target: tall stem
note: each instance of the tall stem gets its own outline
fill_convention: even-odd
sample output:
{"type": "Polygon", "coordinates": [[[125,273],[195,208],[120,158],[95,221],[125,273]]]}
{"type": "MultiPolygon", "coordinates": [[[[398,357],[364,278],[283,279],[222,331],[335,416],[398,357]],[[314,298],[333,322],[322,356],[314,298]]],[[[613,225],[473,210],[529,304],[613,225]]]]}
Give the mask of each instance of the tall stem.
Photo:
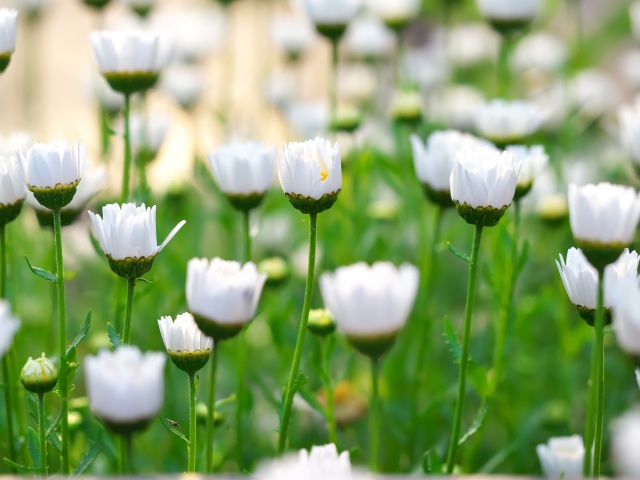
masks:
{"type": "Polygon", "coordinates": [[[189,436],[188,459],[188,472],[195,472],[196,470],[197,435],[196,430],[196,386],[195,373],[189,375],[189,422],[189,436]]]}
{"type": "Polygon", "coordinates": [[[103,105],[99,106],[100,137],[101,143],[100,142],[101,147],[100,151],[102,160],[105,161],[110,149],[110,145],[109,120],[109,113],[103,105]]]}
{"type": "Polygon", "coordinates": [[[466,386],[466,373],[468,361],[471,326],[475,289],[476,275],[478,260],[478,256],[483,227],[480,225],[476,225],[474,235],[471,257],[469,261],[468,289],[467,291],[465,311],[465,322],[463,342],[462,355],[459,366],[459,375],[458,392],[453,429],[450,442],[447,460],[447,473],[451,475],[454,467],[462,417],[466,386]]]}
{"type": "Polygon", "coordinates": [[[16,461],[16,445],[13,426],[13,414],[14,412],[11,391],[13,385],[12,381],[11,368],[9,360],[9,355],[7,354],[2,359],[3,378],[5,385],[4,392],[6,413],[7,429],[10,457],[11,460],[16,461]]]}
{"type": "Polygon", "coordinates": [[[331,122],[335,121],[337,110],[338,84],[338,71],[339,53],[338,49],[339,43],[339,39],[334,39],[331,41],[332,57],[331,82],[330,93],[331,122]]]}
{"type": "Polygon", "coordinates": [[[213,453],[214,433],[215,425],[214,421],[215,409],[215,387],[217,372],[218,358],[219,342],[214,338],[213,349],[211,355],[210,369],[209,388],[207,403],[206,441],[206,469],[205,473],[210,474],[213,472],[213,453]]]}
{"type": "Polygon", "coordinates": [[[509,53],[511,42],[511,36],[508,34],[502,34],[500,41],[499,53],[496,72],[497,88],[497,96],[500,98],[507,98],[509,87],[509,64],[508,66],[509,53]]]}
{"type": "Polygon", "coordinates": [[[130,132],[130,95],[125,93],[124,102],[124,118],[125,122],[124,141],[125,146],[124,153],[124,162],[122,186],[120,201],[120,203],[126,203],[129,197],[130,181],[131,159],[132,155],[131,151],[130,132]]]}
{"type": "Polygon", "coordinates": [[[515,200],[514,205],[513,233],[510,254],[507,260],[504,271],[504,282],[502,290],[503,294],[498,322],[496,332],[496,339],[494,348],[492,373],[489,384],[489,396],[493,395],[497,389],[501,378],[504,365],[504,353],[510,314],[512,310],[513,296],[517,275],[519,228],[519,202],[515,200]]]}
{"type": "Polygon", "coordinates": [[[596,312],[595,327],[596,339],[595,346],[597,358],[596,361],[597,365],[597,389],[596,404],[595,433],[593,459],[593,476],[596,478],[600,476],[601,457],[603,433],[604,407],[604,308],[604,271],[599,272],[597,311],[596,312]]]}
{"type": "Polygon", "coordinates": [[[379,435],[380,437],[380,410],[379,387],[379,359],[371,357],[371,369],[372,391],[370,403],[370,409],[369,418],[370,424],[369,429],[369,433],[371,437],[369,465],[371,471],[377,471],[378,467],[379,435]]]}
{"type": "Polygon", "coordinates": [[[131,322],[133,302],[134,293],[136,278],[128,278],[127,281],[127,295],[126,302],[124,323],[123,336],[123,342],[126,346],[130,344],[130,340],[131,322]]]}
{"type": "Polygon", "coordinates": [[[47,443],[45,423],[44,394],[40,393],[38,396],[38,414],[39,436],[39,443],[40,463],[41,475],[48,476],[47,447],[47,443]]]}
{"type": "Polygon", "coordinates": [[[329,438],[329,442],[337,445],[337,427],[335,415],[334,394],[334,389],[331,377],[330,362],[330,350],[327,344],[328,339],[322,339],[321,341],[322,359],[323,365],[326,375],[326,382],[325,386],[327,398],[326,401],[326,415],[329,438]]]}
{"type": "MultiPolygon", "coordinates": [[[[597,389],[596,387],[597,369],[597,360],[598,358],[595,337],[594,344],[592,349],[590,375],[588,385],[589,394],[588,398],[587,415],[585,423],[584,442],[585,455],[583,461],[583,477],[590,477],[592,468],[592,459],[593,443],[595,420],[594,407],[595,409],[597,389]]],[[[595,328],[594,330],[594,338],[595,336],[595,328]]]]}
{"type": "Polygon", "coordinates": [[[315,260],[316,254],[317,220],[317,213],[310,213],[308,268],[303,307],[296,344],[292,365],[286,391],[284,407],[282,412],[277,451],[278,455],[282,454],[286,447],[287,442],[288,428],[293,400],[296,388],[295,389],[302,354],[307,327],[314,281],[315,260]]]}
{"type": "Polygon", "coordinates": [[[2,224],[0,227],[0,294],[0,298],[5,299],[7,298],[7,264],[8,260],[7,255],[7,241],[6,224],[2,224]]]}
{"type": "Polygon", "coordinates": [[[119,453],[119,472],[121,476],[124,476],[133,473],[132,464],[132,434],[124,434],[120,436],[119,453]]]}
{"type": "MultiPolygon", "coordinates": [[[[64,271],[61,232],[61,210],[57,209],[53,211],[55,245],[56,249],[56,267],[58,299],[59,327],[59,346],[60,368],[66,364],[66,311],[65,294],[64,271]]],[[[62,475],[69,475],[69,442],[68,419],[68,397],[67,375],[64,374],[59,376],[58,383],[62,410],[60,423],[61,425],[61,457],[62,475]]]]}
{"type": "Polygon", "coordinates": [[[251,259],[251,252],[252,242],[250,228],[250,210],[244,210],[243,213],[243,223],[244,245],[244,261],[248,263],[251,259]]]}

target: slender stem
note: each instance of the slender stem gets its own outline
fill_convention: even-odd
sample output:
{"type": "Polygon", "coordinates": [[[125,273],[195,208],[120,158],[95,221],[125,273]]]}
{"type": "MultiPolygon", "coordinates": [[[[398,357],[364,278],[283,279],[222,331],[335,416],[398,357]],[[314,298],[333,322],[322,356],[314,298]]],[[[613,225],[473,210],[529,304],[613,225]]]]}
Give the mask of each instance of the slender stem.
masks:
{"type": "Polygon", "coordinates": [[[47,444],[45,422],[44,395],[43,392],[38,395],[38,413],[39,435],[39,442],[40,464],[41,474],[48,477],[47,447],[47,444]]]}
{"type": "Polygon", "coordinates": [[[329,442],[337,445],[337,425],[335,416],[334,393],[333,383],[331,379],[330,360],[330,350],[328,347],[328,339],[322,339],[321,344],[323,368],[326,374],[325,382],[326,396],[327,394],[326,405],[326,415],[329,438],[329,442]]]}
{"type": "Polygon", "coordinates": [[[493,395],[497,389],[501,379],[504,366],[504,353],[509,322],[509,318],[512,310],[513,296],[517,275],[519,228],[519,201],[515,201],[514,206],[513,233],[511,241],[511,250],[504,269],[504,282],[502,290],[503,294],[496,332],[496,339],[494,348],[492,373],[489,384],[488,396],[493,395]]]}
{"type": "Polygon", "coordinates": [[[218,355],[219,345],[218,341],[214,338],[213,349],[211,355],[210,369],[209,388],[207,403],[207,407],[206,438],[206,473],[209,474],[213,472],[213,454],[214,434],[215,424],[214,420],[215,410],[215,387],[218,362],[218,355]]]}
{"type": "Polygon", "coordinates": [[[134,278],[128,278],[127,281],[127,293],[125,313],[124,323],[123,338],[123,342],[126,346],[130,344],[131,321],[132,313],[134,292],[136,279],[134,278]]]}
{"type": "Polygon", "coordinates": [[[120,475],[123,476],[127,474],[127,462],[126,460],[127,452],[125,436],[121,435],[119,441],[119,461],[118,466],[120,475]]]}
{"type": "Polygon", "coordinates": [[[244,241],[244,261],[248,263],[251,259],[251,252],[252,242],[250,228],[250,210],[245,210],[243,213],[243,225],[244,241]]]}
{"type": "Polygon", "coordinates": [[[474,299],[477,266],[478,264],[478,256],[483,227],[480,225],[476,225],[474,235],[472,252],[469,262],[468,291],[467,291],[465,313],[465,322],[463,342],[462,355],[459,366],[459,375],[458,392],[453,429],[450,442],[447,460],[447,473],[451,475],[454,467],[462,417],[466,386],[466,373],[468,361],[471,325],[474,299]]]}
{"type": "Polygon", "coordinates": [[[126,461],[127,473],[131,475],[135,474],[134,464],[132,452],[133,444],[133,435],[130,433],[125,434],[125,439],[126,461]]]}
{"type": "MultiPolygon", "coordinates": [[[[64,271],[61,232],[61,213],[60,209],[53,210],[54,230],[56,253],[56,265],[58,300],[59,324],[59,343],[60,369],[66,362],[66,311],[65,294],[64,271]]],[[[68,397],[67,375],[60,375],[58,382],[59,387],[62,411],[60,420],[62,437],[61,442],[61,455],[62,475],[69,475],[69,442],[68,419],[68,397]]]]}
{"type": "Polygon", "coordinates": [[[10,365],[9,360],[9,355],[5,355],[2,359],[3,376],[5,385],[4,392],[6,412],[7,428],[7,432],[9,445],[10,459],[16,462],[16,457],[17,453],[15,448],[16,444],[14,435],[13,422],[13,415],[14,411],[12,403],[12,399],[11,390],[13,385],[10,365]]]}
{"type": "Polygon", "coordinates": [[[6,224],[2,224],[0,227],[0,298],[5,299],[7,298],[7,261],[8,263],[7,254],[7,239],[6,224]]]}
{"type": "Polygon", "coordinates": [[[278,455],[282,454],[286,447],[287,442],[288,428],[293,400],[296,388],[295,387],[302,354],[307,327],[313,288],[316,251],[317,223],[317,213],[310,213],[308,268],[304,299],[303,308],[289,380],[287,385],[284,406],[282,413],[279,434],[277,451],[278,455]]]}
{"type": "Polygon", "coordinates": [[[596,340],[595,346],[597,358],[597,386],[596,407],[594,448],[593,459],[593,475],[596,479],[600,476],[601,456],[602,447],[604,411],[604,275],[603,271],[599,273],[597,310],[595,322],[596,340]]]}
{"type": "Polygon", "coordinates": [[[189,436],[188,459],[188,472],[195,472],[196,470],[197,435],[196,430],[196,386],[195,373],[189,375],[189,390],[190,394],[189,399],[189,416],[190,420],[189,427],[189,436]]]}
{"type": "Polygon", "coordinates": [[[379,386],[379,375],[380,371],[379,359],[371,357],[371,369],[372,391],[370,403],[370,407],[369,420],[370,420],[369,433],[371,437],[369,465],[371,471],[378,471],[378,458],[380,431],[380,409],[379,386]]]}
{"type": "Polygon", "coordinates": [[[576,31],[577,43],[577,51],[575,56],[580,60],[583,51],[584,39],[584,31],[582,7],[582,0],[573,0],[574,5],[575,9],[576,31]]]}
{"type": "Polygon", "coordinates": [[[504,98],[508,95],[509,85],[509,64],[508,66],[509,53],[511,42],[511,38],[508,33],[501,36],[498,60],[496,68],[497,90],[497,97],[504,98]]]}
{"type": "Polygon", "coordinates": [[[124,163],[122,187],[120,203],[126,203],[129,198],[130,181],[131,159],[132,155],[131,151],[130,132],[130,95],[125,93],[124,110],[124,118],[125,122],[124,141],[125,145],[124,156],[124,163]]]}
{"type": "MultiPolygon", "coordinates": [[[[595,421],[595,414],[594,410],[596,402],[596,398],[597,356],[596,342],[594,337],[594,344],[592,349],[590,375],[588,385],[588,389],[589,393],[588,397],[587,416],[585,423],[584,442],[585,455],[583,461],[583,477],[590,477],[592,468],[592,461],[593,441],[595,421]]],[[[594,335],[595,337],[595,328],[594,335]]]]}
{"type": "Polygon", "coordinates": [[[236,414],[235,418],[236,424],[236,456],[238,467],[242,472],[244,460],[243,450],[244,440],[244,431],[243,410],[245,394],[245,389],[244,380],[246,368],[246,363],[247,347],[246,343],[245,332],[243,331],[239,334],[237,350],[237,391],[236,414]]]}
{"type": "Polygon", "coordinates": [[[332,57],[331,81],[330,94],[331,122],[335,120],[337,112],[337,108],[338,86],[338,74],[339,52],[338,48],[339,44],[339,39],[335,39],[331,41],[332,57]]]}
{"type": "Polygon", "coordinates": [[[145,198],[149,189],[148,185],[147,174],[147,167],[145,163],[139,162],[134,162],[137,163],[138,177],[138,196],[141,198],[145,198]]]}
{"type": "Polygon", "coordinates": [[[102,160],[105,160],[109,152],[110,148],[109,118],[109,113],[103,105],[99,105],[99,118],[100,122],[101,156],[102,160]]]}

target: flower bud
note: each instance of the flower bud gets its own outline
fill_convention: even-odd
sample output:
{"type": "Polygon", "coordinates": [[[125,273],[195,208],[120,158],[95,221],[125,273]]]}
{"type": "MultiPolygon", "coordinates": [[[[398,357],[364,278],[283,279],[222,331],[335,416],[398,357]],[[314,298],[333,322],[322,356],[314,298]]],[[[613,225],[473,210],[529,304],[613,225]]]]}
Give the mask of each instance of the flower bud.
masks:
{"type": "Polygon", "coordinates": [[[22,370],[20,379],[25,389],[33,393],[42,394],[49,392],[54,388],[57,382],[59,371],[52,361],[47,358],[43,352],[41,357],[34,360],[30,357],[22,370]]]}
{"type": "Polygon", "coordinates": [[[286,261],[280,257],[272,257],[262,260],[257,266],[258,272],[268,275],[266,281],[267,285],[277,285],[282,283],[288,279],[290,275],[290,270],[286,261]]]}
{"type": "Polygon", "coordinates": [[[332,334],[336,329],[336,324],[335,319],[329,311],[325,309],[313,309],[309,311],[308,327],[311,332],[322,337],[332,334]]]}
{"type": "Polygon", "coordinates": [[[353,133],[361,125],[362,118],[358,109],[352,106],[338,107],[335,117],[331,120],[331,131],[353,133]]]}
{"type": "Polygon", "coordinates": [[[422,121],[423,113],[423,100],[419,93],[411,91],[412,92],[399,92],[395,94],[392,100],[390,112],[390,115],[393,120],[411,125],[418,125],[422,121]]]}
{"type": "MultiPolygon", "coordinates": [[[[196,406],[196,412],[197,422],[204,426],[206,423],[208,415],[208,409],[205,403],[200,402],[196,406]]],[[[226,419],[226,415],[218,410],[214,410],[214,427],[217,428],[223,425],[226,419]]]]}

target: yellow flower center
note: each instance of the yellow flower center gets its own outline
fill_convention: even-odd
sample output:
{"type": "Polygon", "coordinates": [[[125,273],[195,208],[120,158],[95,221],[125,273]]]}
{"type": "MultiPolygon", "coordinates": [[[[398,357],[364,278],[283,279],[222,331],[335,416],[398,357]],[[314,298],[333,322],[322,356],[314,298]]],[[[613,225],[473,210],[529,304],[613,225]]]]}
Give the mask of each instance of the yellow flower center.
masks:
{"type": "Polygon", "coordinates": [[[326,172],[322,171],[321,174],[321,181],[323,182],[327,179],[328,175],[328,172],[326,172]]]}

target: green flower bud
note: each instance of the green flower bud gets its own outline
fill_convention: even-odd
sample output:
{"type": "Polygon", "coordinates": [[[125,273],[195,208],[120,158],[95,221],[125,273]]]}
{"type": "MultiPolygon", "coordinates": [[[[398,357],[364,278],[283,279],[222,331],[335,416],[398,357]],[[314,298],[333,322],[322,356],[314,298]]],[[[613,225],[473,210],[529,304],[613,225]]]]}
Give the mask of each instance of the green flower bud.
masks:
{"type": "Polygon", "coordinates": [[[12,204],[7,205],[3,204],[0,204],[0,225],[5,225],[11,222],[17,218],[21,211],[25,199],[21,199],[12,204]]]}
{"type": "Polygon", "coordinates": [[[25,389],[33,393],[42,394],[49,392],[55,387],[59,374],[58,369],[52,361],[47,358],[43,352],[41,357],[34,360],[30,357],[22,370],[20,379],[25,389]]]}
{"type": "Polygon", "coordinates": [[[308,328],[312,333],[323,337],[332,334],[336,329],[336,324],[335,319],[329,311],[325,309],[313,309],[309,311],[308,328]]]}
{"type": "Polygon", "coordinates": [[[0,73],[3,73],[7,68],[10,62],[12,53],[10,52],[7,52],[0,54],[0,73]]]}
{"type": "Polygon", "coordinates": [[[257,268],[259,272],[267,275],[267,284],[274,285],[280,284],[288,279],[290,275],[290,269],[286,261],[280,257],[271,257],[265,259],[258,263],[257,268]]]}
{"type": "MultiPolygon", "coordinates": [[[[206,425],[206,423],[208,416],[208,409],[206,403],[199,402],[196,406],[196,414],[197,422],[202,425],[206,425]]],[[[223,425],[226,419],[226,415],[218,410],[214,410],[214,423],[215,429],[223,425]]]]}

